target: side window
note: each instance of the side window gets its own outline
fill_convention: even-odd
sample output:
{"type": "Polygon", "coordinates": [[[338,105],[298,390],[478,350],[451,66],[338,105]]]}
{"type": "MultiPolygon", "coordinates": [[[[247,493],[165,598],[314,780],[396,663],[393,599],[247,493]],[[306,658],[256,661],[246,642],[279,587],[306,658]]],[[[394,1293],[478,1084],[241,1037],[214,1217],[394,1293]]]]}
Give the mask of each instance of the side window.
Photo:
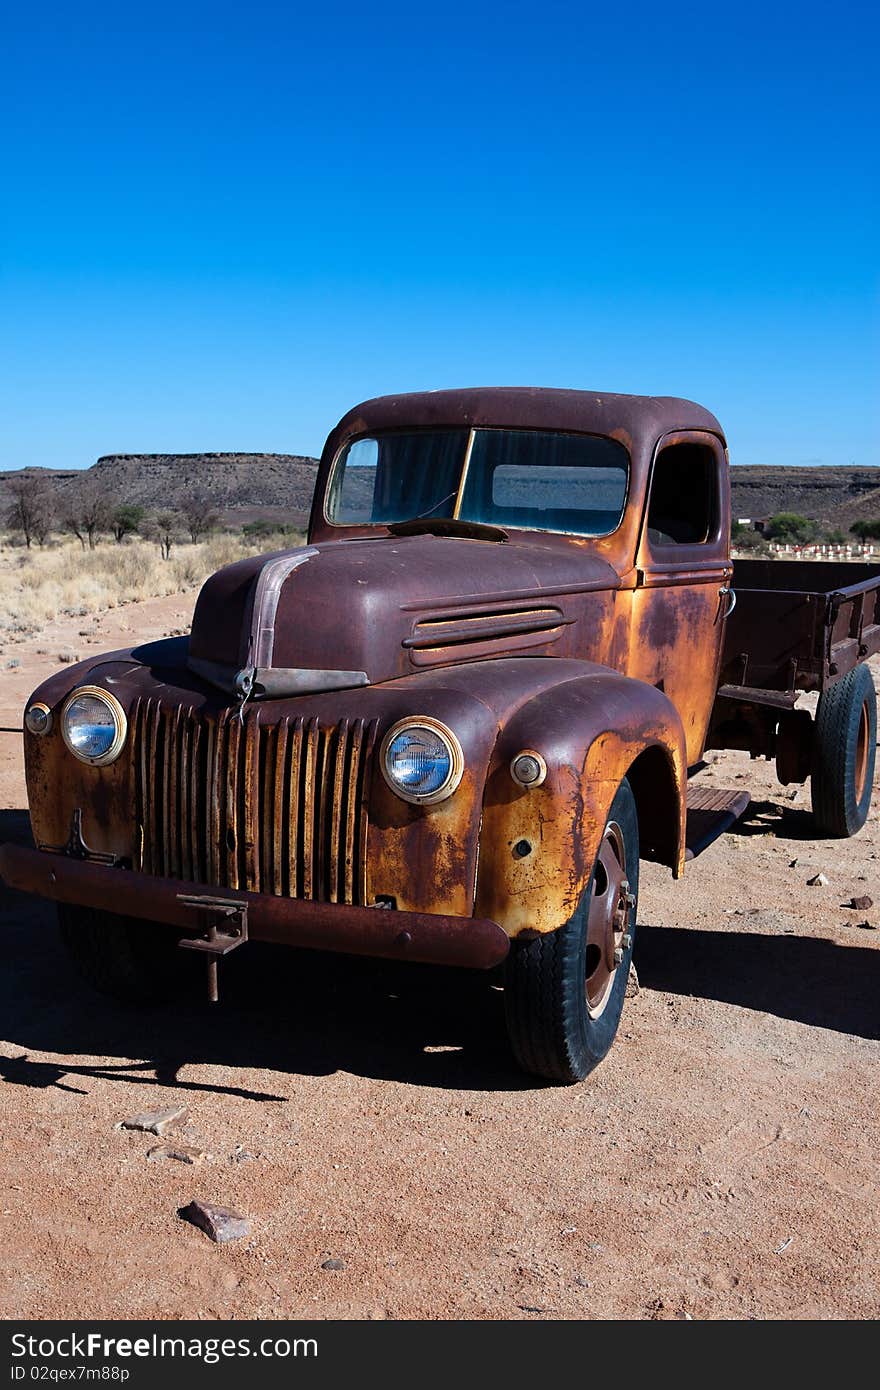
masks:
{"type": "Polygon", "coordinates": [[[716,538],[719,522],[719,484],[717,455],[711,445],[689,442],[668,445],[661,450],[655,462],[647,521],[648,539],[653,547],[705,543],[716,538]]]}

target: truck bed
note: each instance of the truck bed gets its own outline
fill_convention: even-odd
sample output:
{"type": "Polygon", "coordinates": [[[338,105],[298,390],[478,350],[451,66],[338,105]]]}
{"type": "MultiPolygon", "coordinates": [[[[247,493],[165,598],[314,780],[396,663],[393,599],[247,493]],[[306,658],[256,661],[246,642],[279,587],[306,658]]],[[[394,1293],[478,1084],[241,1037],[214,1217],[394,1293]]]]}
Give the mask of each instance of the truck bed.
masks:
{"type": "Polygon", "coordinates": [[[852,670],[859,662],[880,651],[880,564],[811,561],[735,560],[733,586],[738,601],[726,624],[718,694],[741,699],[766,691],[765,703],[778,703],[785,708],[800,691],[820,691],[852,670]]]}

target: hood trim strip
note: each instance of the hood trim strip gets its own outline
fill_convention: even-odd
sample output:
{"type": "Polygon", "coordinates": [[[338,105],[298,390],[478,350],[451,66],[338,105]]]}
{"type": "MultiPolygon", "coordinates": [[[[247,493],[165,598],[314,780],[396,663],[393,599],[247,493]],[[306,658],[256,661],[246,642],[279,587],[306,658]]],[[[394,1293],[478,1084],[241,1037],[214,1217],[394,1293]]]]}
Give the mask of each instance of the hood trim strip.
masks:
{"type": "Polygon", "coordinates": [[[298,567],[320,553],[315,547],[307,547],[293,552],[289,552],[267,562],[260,571],[253,589],[252,604],[248,622],[249,636],[247,657],[244,664],[248,668],[269,668],[272,664],[277,610],[282,586],[291,573],[298,567]]]}
{"type": "Polygon", "coordinates": [[[189,657],[187,665],[193,673],[225,692],[241,696],[243,689],[242,678],[247,677],[247,698],[275,698],[367,686],[371,683],[366,672],[331,669],[303,668],[246,668],[240,671],[230,665],[189,657]]]}

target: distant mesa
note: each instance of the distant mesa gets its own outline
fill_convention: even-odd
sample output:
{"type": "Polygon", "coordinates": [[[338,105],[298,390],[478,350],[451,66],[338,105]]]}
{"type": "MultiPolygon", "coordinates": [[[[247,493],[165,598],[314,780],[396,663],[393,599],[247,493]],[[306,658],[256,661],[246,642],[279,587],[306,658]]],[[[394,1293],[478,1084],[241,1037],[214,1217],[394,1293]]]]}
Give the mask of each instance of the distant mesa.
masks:
{"type": "Polygon", "coordinates": [[[845,531],[857,520],[880,515],[880,467],[740,465],[732,467],[732,514],[737,517],[766,518],[785,512],[791,512],[845,531]]]}
{"type": "MultiPolygon", "coordinates": [[[[229,452],[184,454],[114,454],[101,457],[90,468],[82,470],[31,469],[0,472],[0,512],[5,506],[8,480],[23,473],[39,473],[61,503],[66,489],[81,487],[89,479],[108,483],[118,500],[152,509],[176,508],[188,494],[205,490],[224,525],[239,527],[257,519],[302,527],[308,519],[318,462],[315,458],[301,455],[229,452]]],[[[733,516],[763,519],[787,510],[847,531],[854,520],[880,514],[880,471],[877,467],[744,465],[732,467],[733,516]]]]}
{"type": "Polygon", "coordinates": [[[151,509],[173,509],[180,506],[187,494],[206,492],[223,525],[239,527],[257,519],[303,527],[308,519],[318,460],[308,456],[268,453],[228,453],[180,454],[118,454],[103,456],[87,470],[30,469],[0,472],[0,512],[6,499],[8,480],[23,473],[41,475],[61,504],[67,489],[75,489],[95,481],[106,485],[121,502],[151,509]]]}

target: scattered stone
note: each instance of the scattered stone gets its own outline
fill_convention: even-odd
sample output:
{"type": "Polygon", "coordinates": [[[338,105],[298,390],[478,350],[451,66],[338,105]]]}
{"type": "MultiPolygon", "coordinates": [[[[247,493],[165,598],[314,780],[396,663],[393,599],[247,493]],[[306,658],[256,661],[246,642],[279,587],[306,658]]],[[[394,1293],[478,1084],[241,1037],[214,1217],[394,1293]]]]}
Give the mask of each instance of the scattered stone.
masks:
{"type": "Polygon", "coordinates": [[[791,803],[798,799],[800,789],[796,788],[788,793],[788,799],[791,803]]]}
{"type": "Polygon", "coordinates": [[[138,1130],[154,1134],[158,1137],[163,1137],[170,1129],[177,1128],[185,1124],[189,1118],[189,1110],[185,1105],[174,1108],[155,1112],[148,1112],[140,1113],[126,1120],[122,1121],[119,1127],[125,1130],[138,1130]]]}
{"type": "Polygon", "coordinates": [[[202,1163],[209,1156],[203,1151],[196,1147],[182,1143],[169,1142],[153,1146],[147,1153],[147,1161],[154,1161],[165,1159],[172,1159],[188,1164],[202,1163]]]}
{"type": "Polygon", "coordinates": [[[877,924],[866,920],[857,923],[858,929],[873,930],[878,930],[877,924]]]}
{"type": "Polygon", "coordinates": [[[640,991],[640,985],[635,965],[631,962],[625,993],[625,998],[631,998],[637,996],[640,991]]]}
{"type": "Polygon", "coordinates": [[[345,1263],[343,1260],[335,1258],[330,1258],[321,1263],[321,1267],[323,1270],[334,1271],[340,1271],[345,1269],[345,1263]]]}
{"type": "Polygon", "coordinates": [[[230,1157],[230,1162],[235,1163],[240,1163],[254,1160],[260,1156],[244,1148],[241,1144],[237,1144],[234,1151],[230,1157]]]}
{"type": "Polygon", "coordinates": [[[789,861],[789,868],[794,868],[798,866],[799,862],[800,861],[796,858],[789,861]]]}
{"type": "Polygon", "coordinates": [[[825,887],[829,886],[830,881],[824,873],[820,871],[815,875],[807,880],[807,885],[812,886],[825,887]]]}
{"type": "Polygon", "coordinates": [[[846,905],[848,908],[862,911],[870,909],[873,905],[873,899],[867,895],[853,896],[846,905]]]}
{"type": "Polygon", "coordinates": [[[179,1209],[178,1215],[201,1230],[216,1243],[224,1243],[242,1238],[251,1234],[251,1223],[247,1218],[229,1208],[194,1200],[187,1206],[179,1209]]]}

